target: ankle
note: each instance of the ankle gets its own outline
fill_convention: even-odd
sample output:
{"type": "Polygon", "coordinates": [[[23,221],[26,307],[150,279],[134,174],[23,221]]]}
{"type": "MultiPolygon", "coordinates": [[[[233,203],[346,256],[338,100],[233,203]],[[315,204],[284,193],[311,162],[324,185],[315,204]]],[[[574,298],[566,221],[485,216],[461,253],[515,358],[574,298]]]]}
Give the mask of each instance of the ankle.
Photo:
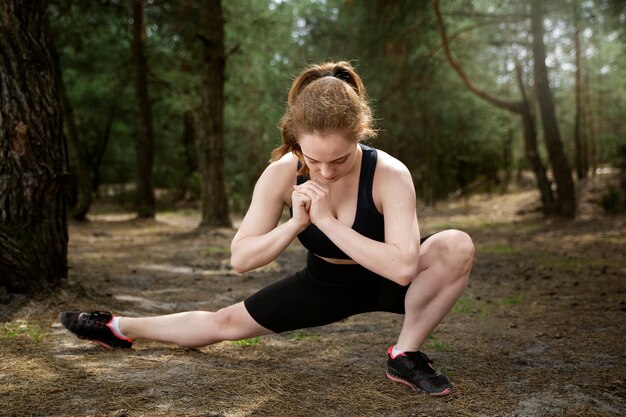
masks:
{"type": "Polygon", "coordinates": [[[126,321],[123,317],[119,316],[114,316],[109,325],[112,332],[119,338],[129,340],[133,340],[127,329],[124,325],[126,321]]]}

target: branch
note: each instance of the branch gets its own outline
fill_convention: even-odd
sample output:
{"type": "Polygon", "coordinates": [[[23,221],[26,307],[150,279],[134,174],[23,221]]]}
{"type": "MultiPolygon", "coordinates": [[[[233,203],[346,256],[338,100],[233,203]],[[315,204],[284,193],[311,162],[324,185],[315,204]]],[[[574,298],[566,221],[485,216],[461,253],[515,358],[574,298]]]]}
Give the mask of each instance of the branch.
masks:
{"type": "Polygon", "coordinates": [[[445,16],[465,17],[478,18],[484,18],[497,19],[501,21],[529,19],[531,15],[527,14],[501,14],[491,13],[469,12],[449,12],[442,15],[445,16]]]}
{"type": "Polygon", "coordinates": [[[506,101],[491,95],[477,88],[469,79],[461,66],[451,53],[448,40],[445,32],[445,28],[442,16],[439,7],[439,0],[433,0],[433,6],[436,17],[440,35],[442,40],[442,44],[446,57],[450,64],[470,91],[481,98],[495,106],[515,113],[521,113],[522,107],[520,102],[514,102],[506,101]]]}
{"type": "MultiPolygon", "coordinates": [[[[459,37],[463,34],[477,29],[486,26],[501,23],[498,21],[489,21],[477,23],[473,25],[467,26],[458,30],[448,37],[448,43],[453,40],[459,37]]],[[[443,47],[443,45],[438,45],[430,50],[429,52],[425,54],[425,57],[429,59],[443,47]]]]}
{"type": "Polygon", "coordinates": [[[238,52],[241,46],[239,42],[230,49],[230,50],[226,52],[226,58],[227,58],[234,54],[238,52]]]}

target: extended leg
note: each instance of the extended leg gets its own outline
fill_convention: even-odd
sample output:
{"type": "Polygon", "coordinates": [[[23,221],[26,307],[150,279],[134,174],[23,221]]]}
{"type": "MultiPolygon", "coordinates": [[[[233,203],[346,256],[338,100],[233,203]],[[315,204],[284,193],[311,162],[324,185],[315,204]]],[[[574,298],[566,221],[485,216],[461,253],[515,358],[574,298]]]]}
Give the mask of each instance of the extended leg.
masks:
{"type": "Polygon", "coordinates": [[[242,302],[241,302],[214,312],[200,311],[192,311],[160,316],[136,318],[126,317],[121,318],[119,324],[121,332],[131,339],[142,339],[175,343],[184,347],[196,347],[203,346],[226,340],[238,340],[272,333],[273,332],[259,325],[250,315],[242,302]]]}

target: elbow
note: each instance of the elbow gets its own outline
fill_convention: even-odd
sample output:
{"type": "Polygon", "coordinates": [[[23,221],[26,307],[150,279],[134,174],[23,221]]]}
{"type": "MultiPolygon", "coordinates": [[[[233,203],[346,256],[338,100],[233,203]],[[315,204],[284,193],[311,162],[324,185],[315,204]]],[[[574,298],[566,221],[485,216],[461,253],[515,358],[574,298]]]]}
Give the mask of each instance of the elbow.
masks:
{"type": "Polygon", "coordinates": [[[238,257],[233,254],[230,259],[230,263],[233,270],[238,273],[242,274],[249,271],[251,268],[240,258],[242,257],[238,257]]]}
{"type": "Polygon", "coordinates": [[[413,263],[412,265],[408,265],[397,270],[393,277],[391,277],[392,281],[393,281],[402,286],[406,286],[410,285],[417,275],[418,271],[417,263],[413,263]]]}
{"type": "Polygon", "coordinates": [[[250,262],[246,262],[245,257],[243,256],[231,246],[231,252],[230,265],[233,270],[238,273],[242,274],[251,270],[249,263],[250,262]]]}

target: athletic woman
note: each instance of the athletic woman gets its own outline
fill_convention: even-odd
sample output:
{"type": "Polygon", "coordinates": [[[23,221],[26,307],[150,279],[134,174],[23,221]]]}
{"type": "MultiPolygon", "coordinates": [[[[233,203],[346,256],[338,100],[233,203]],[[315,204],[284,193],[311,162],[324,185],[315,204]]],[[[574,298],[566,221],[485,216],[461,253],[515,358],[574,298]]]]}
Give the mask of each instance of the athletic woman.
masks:
{"type": "Polygon", "coordinates": [[[427,337],[450,310],[467,285],[474,254],[474,245],[466,232],[447,230],[420,239],[416,210],[416,197],[411,175],[403,163],[388,154],[360,143],[374,136],[371,111],[361,79],[348,62],[336,62],[307,67],[294,81],[288,96],[288,106],[281,123],[282,145],[272,153],[272,161],[259,178],[254,190],[250,206],[231,244],[231,265],[237,272],[244,273],[265,265],[278,257],[297,236],[309,252],[304,269],[259,291],[245,300],[214,312],[196,311],[144,318],[119,317],[109,312],[64,311],[59,320],[77,336],[111,347],[131,347],[134,340],[140,339],[174,343],[186,347],[199,347],[227,340],[236,340],[332,323],[359,313],[382,311],[405,315],[398,342],[388,349],[387,376],[416,390],[438,396],[450,394],[453,388],[447,377],[436,370],[420,348],[427,337]],[[290,220],[278,224],[285,205],[292,213],[290,220]]]}

